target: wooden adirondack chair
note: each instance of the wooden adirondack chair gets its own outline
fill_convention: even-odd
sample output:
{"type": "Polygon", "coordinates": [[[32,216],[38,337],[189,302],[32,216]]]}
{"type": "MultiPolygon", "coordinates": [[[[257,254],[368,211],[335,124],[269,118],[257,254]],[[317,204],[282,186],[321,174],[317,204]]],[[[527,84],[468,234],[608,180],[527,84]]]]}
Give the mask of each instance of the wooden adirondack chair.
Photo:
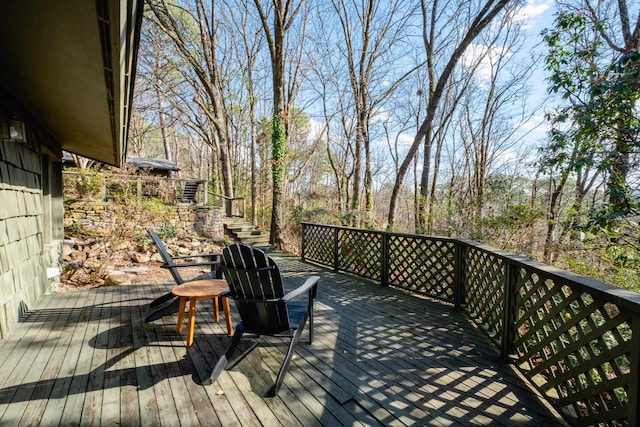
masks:
{"type": "MultiPolygon", "coordinates": [[[[177,285],[187,282],[180,274],[179,269],[184,267],[207,266],[211,267],[211,272],[206,272],[188,281],[205,279],[222,278],[220,267],[219,253],[203,254],[199,254],[196,256],[171,256],[162,240],[151,228],[145,229],[154,243],[165,263],[161,267],[169,269],[177,285]],[[181,262],[181,260],[190,259],[195,258],[203,258],[207,261],[197,262],[181,262]]],[[[145,322],[152,322],[164,316],[178,312],[179,304],[179,299],[170,292],[157,298],[148,305],[153,311],[145,318],[145,322]]]]}
{"type": "MultiPolygon", "coordinates": [[[[223,356],[219,359],[212,372],[207,384],[214,383],[227,366],[244,333],[282,337],[290,339],[288,351],[281,366],[274,385],[269,394],[274,396],[278,393],[307,320],[309,324],[309,344],[313,341],[313,303],[317,292],[318,276],[309,277],[303,285],[285,295],[280,274],[276,263],[261,250],[244,244],[234,244],[223,249],[221,264],[221,268],[229,286],[230,293],[226,296],[234,300],[242,321],[237,325],[230,345],[223,356]],[[293,299],[307,295],[303,301],[293,299]]],[[[255,344],[232,364],[235,364],[250,352],[258,344],[255,344]]]]}

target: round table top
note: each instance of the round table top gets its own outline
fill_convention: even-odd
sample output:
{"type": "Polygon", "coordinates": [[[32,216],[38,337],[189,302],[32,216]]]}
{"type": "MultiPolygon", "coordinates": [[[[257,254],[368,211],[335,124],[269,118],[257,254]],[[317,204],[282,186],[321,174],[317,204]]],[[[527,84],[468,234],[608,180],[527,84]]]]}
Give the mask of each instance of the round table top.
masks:
{"type": "Polygon", "coordinates": [[[184,283],[184,284],[174,287],[171,292],[178,297],[199,298],[212,298],[218,296],[225,291],[228,290],[228,285],[225,279],[208,279],[204,280],[198,280],[184,283]]]}

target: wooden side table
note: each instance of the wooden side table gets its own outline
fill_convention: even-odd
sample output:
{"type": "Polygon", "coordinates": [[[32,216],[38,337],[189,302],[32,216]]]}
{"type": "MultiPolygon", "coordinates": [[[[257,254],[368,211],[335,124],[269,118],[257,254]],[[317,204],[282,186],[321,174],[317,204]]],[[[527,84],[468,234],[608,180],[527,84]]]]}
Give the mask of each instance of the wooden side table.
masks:
{"type": "Polygon", "coordinates": [[[218,297],[222,300],[223,309],[228,333],[230,336],[233,332],[228,298],[220,295],[229,288],[225,279],[208,279],[188,282],[173,288],[171,292],[180,299],[178,315],[177,332],[181,332],[183,327],[185,307],[188,300],[189,302],[188,323],[186,344],[188,348],[193,344],[195,321],[195,317],[196,301],[204,299],[212,299],[214,311],[214,321],[219,322],[218,297]]]}

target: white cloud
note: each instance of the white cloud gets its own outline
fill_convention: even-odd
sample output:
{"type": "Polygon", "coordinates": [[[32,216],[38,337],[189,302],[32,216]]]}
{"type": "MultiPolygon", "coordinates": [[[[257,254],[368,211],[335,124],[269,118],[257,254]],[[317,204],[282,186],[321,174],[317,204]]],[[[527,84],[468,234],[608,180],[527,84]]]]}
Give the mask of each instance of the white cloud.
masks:
{"type": "Polygon", "coordinates": [[[384,123],[388,122],[392,120],[392,116],[388,111],[381,107],[375,110],[370,118],[370,123],[373,124],[384,123]]]}
{"type": "Polygon", "coordinates": [[[501,165],[505,164],[509,164],[513,162],[517,162],[522,160],[521,154],[515,151],[511,150],[502,150],[495,153],[496,159],[496,164],[501,165]]]}
{"type": "Polygon", "coordinates": [[[400,133],[398,136],[398,143],[399,147],[410,147],[413,142],[415,138],[415,136],[404,133],[400,133]]]}
{"type": "Polygon", "coordinates": [[[493,47],[489,48],[485,45],[471,44],[462,57],[462,65],[465,67],[473,67],[476,62],[481,61],[473,74],[481,81],[490,79],[492,74],[492,64],[496,63],[498,58],[502,56],[510,57],[513,53],[504,47],[493,47]]]}
{"type": "Polygon", "coordinates": [[[309,139],[316,139],[322,136],[323,131],[324,133],[324,128],[325,124],[322,122],[315,120],[311,118],[310,121],[310,127],[311,129],[309,135],[309,139]]]}
{"type": "Polygon", "coordinates": [[[525,29],[531,29],[537,26],[536,22],[539,18],[543,17],[548,10],[552,8],[554,2],[549,0],[528,0],[516,16],[516,19],[522,22],[525,29]]]}
{"type": "Polygon", "coordinates": [[[520,122],[522,123],[517,124],[517,127],[523,130],[528,131],[534,130],[541,131],[545,131],[549,129],[548,123],[545,118],[546,117],[542,114],[535,115],[525,122],[520,122]]]}

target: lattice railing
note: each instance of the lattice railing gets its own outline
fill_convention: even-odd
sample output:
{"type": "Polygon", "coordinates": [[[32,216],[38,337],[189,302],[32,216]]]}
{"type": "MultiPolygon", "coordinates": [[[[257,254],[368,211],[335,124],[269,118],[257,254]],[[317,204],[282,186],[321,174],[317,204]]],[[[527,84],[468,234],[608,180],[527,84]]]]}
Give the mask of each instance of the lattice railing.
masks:
{"type": "Polygon", "coordinates": [[[541,389],[549,398],[558,399],[559,403],[571,417],[579,420],[581,425],[627,425],[631,390],[635,390],[636,395],[633,400],[637,400],[638,372],[632,372],[631,360],[636,356],[632,355],[632,312],[616,305],[610,297],[603,297],[597,289],[589,289],[543,271],[523,266],[517,278],[515,297],[516,312],[514,348],[518,363],[523,373],[535,383],[542,383],[541,389]]]}
{"type": "Polygon", "coordinates": [[[454,283],[455,253],[455,243],[450,241],[431,239],[421,236],[397,235],[390,234],[388,238],[389,255],[387,284],[398,287],[453,303],[455,298],[454,283]]]}
{"type": "Polygon", "coordinates": [[[370,232],[366,230],[346,229],[341,229],[338,235],[339,248],[338,253],[338,269],[377,281],[382,281],[382,244],[383,235],[378,232],[370,232]]]}
{"type": "Polygon", "coordinates": [[[333,227],[314,224],[309,224],[304,227],[302,243],[302,258],[316,262],[320,264],[332,267],[334,266],[334,253],[337,248],[336,241],[337,230],[333,227]]]}
{"type": "Polygon", "coordinates": [[[331,267],[337,271],[349,272],[390,285],[455,303],[456,307],[463,308],[499,348],[504,359],[511,362],[575,425],[628,426],[640,425],[640,294],[620,289],[491,248],[471,241],[362,230],[303,223],[303,258],[331,267]]]}
{"type": "Polygon", "coordinates": [[[483,326],[485,331],[496,345],[500,348],[502,336],[504,309],[504,286],[506,273],[504,261],[494,254],[475,247],[467,247],[465,261],[465,288],[464,297],[465,309],[474,321],[483,326]]]}

